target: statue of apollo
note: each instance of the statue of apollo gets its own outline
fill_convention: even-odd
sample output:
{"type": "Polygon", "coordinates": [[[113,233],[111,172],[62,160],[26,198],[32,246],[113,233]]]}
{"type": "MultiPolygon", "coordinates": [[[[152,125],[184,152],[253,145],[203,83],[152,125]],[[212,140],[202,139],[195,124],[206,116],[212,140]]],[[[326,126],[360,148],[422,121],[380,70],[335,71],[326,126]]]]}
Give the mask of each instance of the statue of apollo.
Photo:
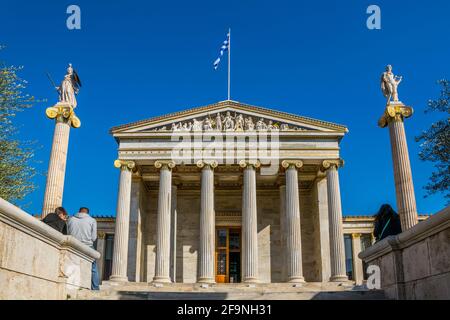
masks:
{"type": "Polygon", "coordinates": [[[381,87],[383,94],[387,100],[387,105],[389,105],[391,101],[391,99],[395,102],[399,102],[398,95],[398,91],[397,89],[402,80],[402,76],[395,76],[392,71],[392,66],[388,65],[385,72],[381,75],[381,87]]]}

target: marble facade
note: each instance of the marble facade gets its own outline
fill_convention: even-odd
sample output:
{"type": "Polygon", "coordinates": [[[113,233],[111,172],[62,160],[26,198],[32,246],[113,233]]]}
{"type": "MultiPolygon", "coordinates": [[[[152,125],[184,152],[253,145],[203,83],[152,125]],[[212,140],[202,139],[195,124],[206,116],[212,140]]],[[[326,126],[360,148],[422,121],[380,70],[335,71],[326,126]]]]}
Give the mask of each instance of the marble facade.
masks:
{"type": "Polygon", "coordinates": [[[120,176],[111,281],[176,282],[190,283],[197,282],[215,283],[217,274],[217,240],[216,229],[221,226],[238,228],[240,232],[240,282],[289,282],[346,281],[344,244],[339,185],[339,169],[343,164],[340,155],[339,143],[348,130],[344,126],[244,104],[232,100],[218,103],[112,128],[111,132],[119,145],[116,167],[120,169],[120,176]],[[243,157],[236,156],[230,163],[215,153],[199,160],[176,162],[171,151],[177,146],[173,138],[174,133],[187,132],[193,136],[206,132],[225,132],[234,139],[249,139],[262,131],[276,132],[277,148],[261,157],[259,144],[254,150],[247,145],[241,148],[243,157]],[[263,172],[275,163],[276,170],[269,174],[263,172]]]}

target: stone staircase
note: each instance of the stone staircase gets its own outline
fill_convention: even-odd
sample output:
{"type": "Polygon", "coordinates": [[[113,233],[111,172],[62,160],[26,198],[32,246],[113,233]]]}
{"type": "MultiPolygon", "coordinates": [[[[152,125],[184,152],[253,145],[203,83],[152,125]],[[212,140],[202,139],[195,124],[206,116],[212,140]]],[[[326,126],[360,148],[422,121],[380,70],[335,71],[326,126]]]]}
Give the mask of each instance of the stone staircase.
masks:
{"type": "Polygon", "coordinates": [[[369,290],[362,286],[355,286],[350,283],[337,284],[331,283],[307,283],[300,285],[295,285],[287,283],[255,284],[250,285],[246,284],[217,284],[209,285],[180,283],[157,285],[150,283],[116,283],[107,281],[102,284],[101,290],[96,292],[92,291],[80,293],[75,299],[110,300],[384,300],[385,298],[383,291],[377,290],[369,290]]]}

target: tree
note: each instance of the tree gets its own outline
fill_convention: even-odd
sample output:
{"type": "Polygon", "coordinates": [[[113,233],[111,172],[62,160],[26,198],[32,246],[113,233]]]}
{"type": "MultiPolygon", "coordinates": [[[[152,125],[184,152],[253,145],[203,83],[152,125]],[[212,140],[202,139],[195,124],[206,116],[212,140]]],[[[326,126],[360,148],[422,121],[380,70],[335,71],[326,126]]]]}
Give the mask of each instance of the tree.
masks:
{"type": "MultiPolygon", "coordinates": [[[[34,97],[23,92],[26,88],[27,82],[19,77],[17,74],[23,67],[9,66],[0,61],[0,197],[8,201],[13,202],[23,199],[26,195],[33,191],[36,187],[32,180],[36,173],[36,169],[31,166],[30,161],[34,157],[33,142],[22,142],[16,139],[18,130],[13,121],[17,113],[22,111],[31,107],[35,101],[34,97]]],[[[0,51],[5,47],[0,46],[0,51]]]]}
{"type": "Polygon", "coordinates": [[[418,153],[421,160],[435,163],[435,170],[432,174],[427,185],[424,187],[427,192],[427,196],[440,192],[444,193],[446,198],[450,204],[450,116],[450,82],[447,80],[441,80],[437,83],[441,85],[441,92],[440,97],[436,100],[429,100],[427,109],[424,112],[443,112],[447,115],[442,119],[432,124],[430,128],[420,134],[416,139],[417,142],[421,142],[421,146],[422,150],[418,153]]]}

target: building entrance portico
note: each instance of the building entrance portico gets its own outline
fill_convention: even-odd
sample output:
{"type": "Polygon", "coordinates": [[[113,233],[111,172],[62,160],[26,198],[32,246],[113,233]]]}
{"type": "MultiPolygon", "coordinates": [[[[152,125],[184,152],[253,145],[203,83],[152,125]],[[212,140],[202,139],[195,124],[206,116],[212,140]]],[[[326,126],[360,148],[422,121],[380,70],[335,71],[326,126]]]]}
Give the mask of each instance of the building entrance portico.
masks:
{"type": "Polygon", "coordinates": [[[338,171],[343,163],[339,156],[339,142],[347,130],[343,126],[225,100],[224,102],[114,128],[110,130],[119,144],[119,159],[115,163],[121,172],[120,177],[113,264],[111,281],[206,283],[237,282],[255,283],[321,281],[346,281],[345,259],[338,171]],[[188,148],[179,144],[187,139],[191,143],[188,148]],[[225,147],[215,145],[221,138],[225,147]],[[203,147],[198,148],[197,141],[203,141],[203,147]]]}
{"type": "Polygon", "coordinates": [[[237,227],[216,227],[216,239],[215,274],[216,274],[215,278],[217,283],[236,283],[241,282],[241,230],[237,227]]]}

